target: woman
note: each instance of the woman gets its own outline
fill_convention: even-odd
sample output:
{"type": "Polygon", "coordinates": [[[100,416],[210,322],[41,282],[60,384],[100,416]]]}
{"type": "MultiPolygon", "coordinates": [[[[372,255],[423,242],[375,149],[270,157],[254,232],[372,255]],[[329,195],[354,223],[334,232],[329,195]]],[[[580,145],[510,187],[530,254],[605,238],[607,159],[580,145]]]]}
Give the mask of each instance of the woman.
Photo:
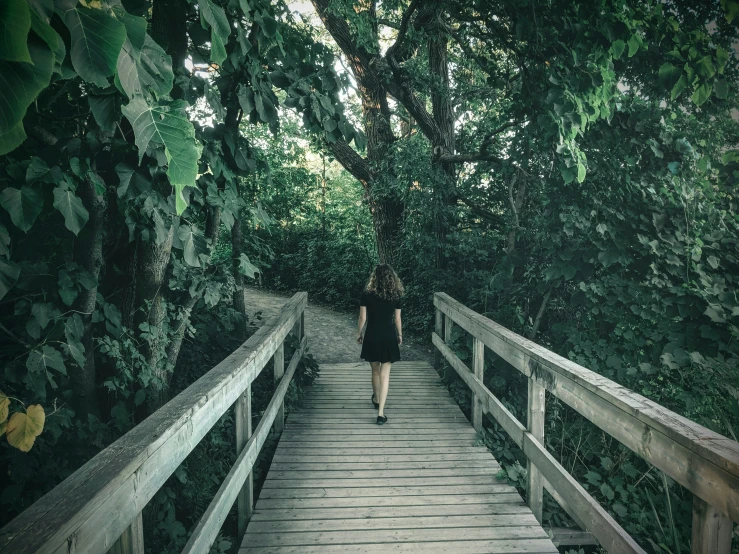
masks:
{"type": "Polygon", "coordinates": [[[404,289],[394,270],[388,264],[381,264],[375,268],[361,298],[357,342],[362,344],[361,358],[371,363],[373,392],[372,402],[378,410],[377,424],[381,425],[387,422],[387,418],[383,413],[388,392],[391,364],[400,360],[399,346],[402,342],[401,299],[404,289]],[[366,320],[367,325],[364,337],[362,333],[366,320]]]}

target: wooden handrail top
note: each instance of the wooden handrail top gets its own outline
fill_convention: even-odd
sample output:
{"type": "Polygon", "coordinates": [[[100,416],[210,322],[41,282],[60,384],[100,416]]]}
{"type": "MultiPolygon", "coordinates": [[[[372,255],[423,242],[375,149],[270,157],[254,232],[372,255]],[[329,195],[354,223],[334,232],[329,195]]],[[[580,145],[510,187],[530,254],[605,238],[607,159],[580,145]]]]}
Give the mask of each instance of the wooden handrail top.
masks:
{"type": "Polygon", "coordinates": [[[468,308],[444,293],[436,293],[433,300],[436,308],[529,378],[534,380],[589,420],[670,476],[694,494],[723,512],[735,522],[739,522],[739,443],[702,426],[640,395],[513,332],[468,308]]]}
{"type": "Polygon", "coordinates": [[[0,530],[0,551],[15,554],[32,553],[84,553],[99,554],[108,550],[185,458],[259,374],[300,318],[307,304],[307,292],[294,295],[283,307],[279,314],[265,323],[259,330],[235,351],[160,409],[105,449],[7,525],[0,530]]]}

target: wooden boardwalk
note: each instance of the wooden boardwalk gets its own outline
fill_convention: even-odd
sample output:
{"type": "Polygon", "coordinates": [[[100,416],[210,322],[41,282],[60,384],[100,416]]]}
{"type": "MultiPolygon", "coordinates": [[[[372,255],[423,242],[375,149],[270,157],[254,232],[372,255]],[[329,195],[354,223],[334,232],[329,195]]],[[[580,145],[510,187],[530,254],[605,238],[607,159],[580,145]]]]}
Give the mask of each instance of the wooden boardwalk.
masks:
{"type": "Polygon", "coordinates": [[[367,363],[321,365],[321,374],[299,411],[290,414],[239,553],[419,552],[430,553],[554,553],[558,551],[514,488],[497,480],[498,463],[484,446],[476,446],[476,433],[440,381],[436,371],[424,362],[400,362],[393,366],[386,414],[390,420],[383,426],[376,425],[367,363]]]}

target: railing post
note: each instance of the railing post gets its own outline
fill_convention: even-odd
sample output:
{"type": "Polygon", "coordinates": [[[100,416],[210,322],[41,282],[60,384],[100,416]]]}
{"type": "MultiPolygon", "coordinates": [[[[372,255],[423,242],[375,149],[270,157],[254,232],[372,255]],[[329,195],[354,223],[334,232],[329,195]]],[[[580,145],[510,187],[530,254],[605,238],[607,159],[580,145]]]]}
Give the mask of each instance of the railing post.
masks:
{"type": "MultiPolygon", "coordinates": [[[[476,337],[473,337],[472,368],[474,374],[481,382],[484,381],[484,350],[485,346],[483,342],[476,337]]],[[[472,422],[473,426],[477,432],[482,432],[483,427],[482,424],[483,413],[482,404],[477,395],[473,394],[472,399],[472,422]]]]}
{"type": "MultiPolygon", "coordinates": [[[[544,445],[545,394],[545,389],[531,378],[528,379],[527,425],[527,429],[537,441],[544,445]]],[[[527,464],[527,501],[530,508],[538,521],[542,524],[543,504],[543,479],[538,469],[528,459],[527,464]]]]}
{"type": "MultiPolygon", "coordinates": [[[[439,337],[443,337],[443,314],[437,306],[435,309],[435,332],[439,337]]],[[[434,361],[436,369],[440,369],[442,360],[441,352],[436,348],[434,350],[434,361]]]]}
{"type": "Polygon", "coordinates": [[[139,513],[130,525],[121,535],[108,551],[108,554],[145,554],[142,515],[140,511],[139,513]]]}
{"type": "Polygon", "coordinates": [[[694,495],[693,500],[692,541],[692,554],[729,554],[731,550],[733,523],[729,518],[701,499],[694,495]]]}
{"type": "MultiPolygon", "coordinates": [[[[241,396],[236,400],[235,409],[236,450],[237,456],[241,454],[252,434],[251,399],[251,386],[248,386],[241,396]]],[[[238,513],[237,517],[238,529],[238,537],[240,541],[243,536],[249,520],[253,512],[253,473],[250,472],[237,498],[238,513]]]]}
{"type": "Polygon", "coordinates": [[[444,314],[443,319],[444,322],[443,327],[443,333],[444,331],[443,337],[445,344],[450,345],[453,326],[454,324],[453,320],[448,315],[444,314]]]}
{"type": "MultiPolygon", "coordinates": [[[[273,357],[275,386],[277,386],[284,374],[284,340],[276,350],[273,357]]],[[[273,430],[278,433],[282,432],[284,428],[284,400],[283,400],[274,421],[273,430]]]]}

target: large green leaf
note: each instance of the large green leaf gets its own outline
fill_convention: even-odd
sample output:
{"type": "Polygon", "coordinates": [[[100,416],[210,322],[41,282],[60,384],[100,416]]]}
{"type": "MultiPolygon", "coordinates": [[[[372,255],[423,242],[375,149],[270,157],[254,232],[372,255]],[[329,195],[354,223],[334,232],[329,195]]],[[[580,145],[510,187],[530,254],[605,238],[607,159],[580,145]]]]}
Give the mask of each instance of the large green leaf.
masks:
{"type": "Polygon", "coordinates": [[[71,49],[70,54],[73,67],[83,79],[105,89],[109,84],[107,78],[114,74],[118,57],[126,37],[126,30],[124,25],[106,9],[93,9],[78,5],[63,12],[63,19],[71,34],[71,49]]]}
{"type": "Polygon", "coordinates": [[[65,226],[77,236],[89,219],[89,213],[83,205],[81,199],[64,185],[55,188],[53,192],[54,196],[53,206],[64,216],[65,222],[65,226]]]}
{"type": "Polygon", "coordinates": [[[671,91],[672,89],[680,78],[682,74],[682,68],[677,67],[670,63],[664,63],[659,70],[659,79],[664,88],[671,91]]]}
{"type": "Polygon", "coordinates": [[[14,263],[0,257],[0,301],[4,297],[15,284],[17,282],[20,272],[20,267],[14,263]]]}
{"type": "Polygon", "coordinates": [[[33,186],[25,185],[20,189],[9,187],[0,192],[0,204],[9,214],[14,225],[25,232],[28,232],[38,216],[43,206],[43,197],[39,190],[33,186]]]}
{"type": "Polygon", "coordinates": [[[20,121],[12,128],[6,132],[0,134],[0,156],[7,154],[22,144],[25,140],[27,138],[22,121],[20,121]]]}
{"type": "Polygon", "coordinates": [[[31,16],[29,7],[25,0],[1,0],[0,5],[0,60],[32,63],[26,40],[31,27],[31,16]]]}
{"type": "Polygon", "coordinates": [[[135,133],[135,142],[139,150],[140,161],[147,149],[163,145],[168,165],[167,174],[171,184],[175,188],[177,213],[182,213],[187,206],[182,190],[188,186],[194,186],[202,147],[196,140],[193,125],[189,120],[185,111],[187,103],[181,100],[169,101],[160,100],[156,105],[149,106],[143,98],[137,96],[127,105],[122,108],[124,116],[130,121],[135,133]]]}
{"type": "Polygon", "coordinates": [[[696,106],[701,106],[710,96],[713,88],[711,83],[704,83],[697,88],[692,96],[692,99],[696,106]]]}
{"type": "Polygon", "coordinates": [[[144,42],[142,48],[138,49],[127,39],[120,52],[117,64],[117,78],[123,91],[130,99],[137,95],[153,96],[157,98],[167,95],[171,91],[173,84],[173,77],[171,57],[167,55],[164,51],[149,35],[145,35],[144,42]]]}
{"type": "Polygon", "coordinates": [[[198,5],[201,17],[201,23],[204,28],[211,27],[211,61],[220,65],[226,58],[226,54],[225,45],[231,30],[228,20],[222,7],[216,5],[212,0],[201,0],[198,5]]]}
{"type": "Polygon", "coordinates": [[[100,128],[108,132],[113,132],[120,118],[120,107],[119,96],[114,93],[109,93],[105,94],[89,94],[87,98],[92,112],[95,119],[100,128]]]}
{"type": "Polygon", "coordinates": [[[42,90],[49,84],[53,69],[54,55],[45,43],[37,40],[29,40],[28,45],[33,64],[18,62],[0,61],[0,142],[0,148],[6,149],[2,146],[17,141],[23,130],[16,127],[22,120],[28,107],[42,90]],[[11,135],[5,136],[11,131],[11,135]]]}
{"type": "Polygon", "coordinates": [[[688,87],[688,81],[685,75],[681,75],[680,77],[673,87],[671,91],[671,100],[674,100],[679,97],[682,92],[688,87]]]}

